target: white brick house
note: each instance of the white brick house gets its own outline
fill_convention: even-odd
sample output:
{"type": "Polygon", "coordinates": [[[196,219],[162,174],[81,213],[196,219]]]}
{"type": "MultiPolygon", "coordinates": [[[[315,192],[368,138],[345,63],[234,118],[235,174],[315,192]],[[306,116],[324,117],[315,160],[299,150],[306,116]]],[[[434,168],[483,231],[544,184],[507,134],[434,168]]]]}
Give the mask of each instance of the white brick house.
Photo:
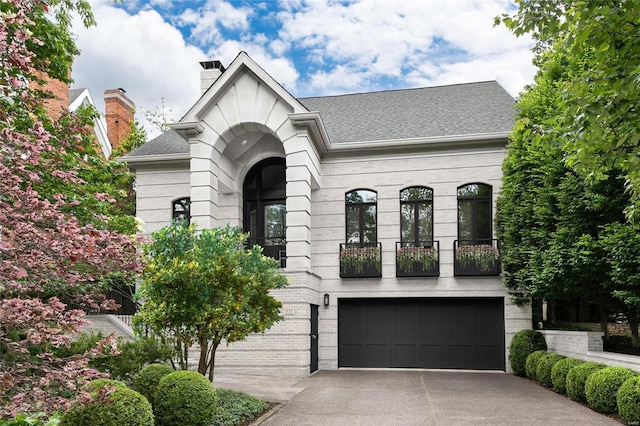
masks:
{"type": "Polygon", "coordinates": [[[530,309],[513,306],[501,283],[493,220],[507,138],[515,117],[514,99],[495,82],[488,82],[338,96],[296,99],[243,51],[226,70],[219,62],[203,62],[201,98],[172,129],[123,158],[137,174],[138,215],[145,223],[148,234],[168,224],[174,215],[188,215],[200,228],[234,224],[251,232],[252,241],[263,246],[266,253],[281,260],[290,286],[273,294],[283,302],[283,320],[266,333],[217,351],[216,371],[306,376],[317,369],[335,369],[341,367],[398,367],[508,370],[508,347],[512,334],[531,325],[530,309]]]}

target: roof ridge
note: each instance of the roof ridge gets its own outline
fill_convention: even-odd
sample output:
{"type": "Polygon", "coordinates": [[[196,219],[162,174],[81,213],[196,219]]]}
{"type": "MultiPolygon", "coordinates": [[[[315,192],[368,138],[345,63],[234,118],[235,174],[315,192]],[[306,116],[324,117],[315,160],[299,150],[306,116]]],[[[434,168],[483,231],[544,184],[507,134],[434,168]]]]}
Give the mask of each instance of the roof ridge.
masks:
{"type": "Polygon", "coordinates": [[[296,99],[300,100],[310,99],[329,98],[342,97],[360,95],[373,95],[383,93],[388,93],[408,91],[426,90],[430,89],[447,88],[458,86],[475,85],[491,83],[495,83],[503,87],[495,80],[484,80],[473,82],[469,82],[448,84],[444,84],[432,86],[413,87],[394,89],[386,89],[374,91],[356,92],[331,95],[300,97],[296,99]]]}

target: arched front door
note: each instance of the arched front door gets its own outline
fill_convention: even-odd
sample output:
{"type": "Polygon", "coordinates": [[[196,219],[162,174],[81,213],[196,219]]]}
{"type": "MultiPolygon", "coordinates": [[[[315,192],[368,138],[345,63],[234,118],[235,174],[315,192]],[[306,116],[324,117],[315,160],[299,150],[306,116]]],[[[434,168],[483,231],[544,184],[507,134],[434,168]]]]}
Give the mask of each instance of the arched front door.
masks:
{"type": "Polygon", "coordinates": [[[278,259],[284,259],[286,247],[285,239],[286,235],[286,169],[285,160],[281,158],[270,158],[257,163],[248,173],[243,186],[244,210],[244,232],[249,232],[249,244],[252,246],[256,244],[262,246],[265,255],[278,259]]]}

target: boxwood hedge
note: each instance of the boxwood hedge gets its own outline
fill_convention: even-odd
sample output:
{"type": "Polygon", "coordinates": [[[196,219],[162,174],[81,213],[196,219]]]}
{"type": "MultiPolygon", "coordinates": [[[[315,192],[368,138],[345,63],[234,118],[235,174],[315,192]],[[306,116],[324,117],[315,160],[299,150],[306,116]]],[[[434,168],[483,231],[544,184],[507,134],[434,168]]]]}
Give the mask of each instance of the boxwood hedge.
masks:
{"type": "Polygon", "coordinates": [[[536,379],[545,387],[553,387],[552,378],[552,369],[554,365],[563,359],[565,359],[565,356],[555,353],[549,353],[538,360],[536,371],[536,379]]]}
{"type": "Polygon", "coordinates": [[[553,389],[557,392],[563,394],[567,393],[566,386],[566,382],[567,376],[571,368],[580,364],[584,363],[585,361],[573,358],[564,358],[556,363],[552,368],[552,379],[553,389]]]}
{"type": "Polygon", "coordinates": [[[539,350],[529,354],[526,360],[525,365],[526,376],[533,380],[537,379],[536,375],[538,362],[543,357],[547,355],[547,352],[543,350],[539,350]]]}
{"type": "Polygon", "coordinates": [[[585,393],[588,404],[596,411],[607,414],[617,412],[617,394],[619,389],[626,380],[634,376],[638,376],[638,372],[624,367],[607,367],[594,372],[587,378],[585,386],[585,393]]]}
{"type": "Polygon", "coordinates": [[[512,369],[515,374],[524,377],[526,374],[526,360],[529,355],[534,352],[540,350],[546,351],[547,345],[543,335],[539,332],[531,329],[525,329],[527,330],[522,330],[513,336],[510,346],[509,361],[512,369]]]}

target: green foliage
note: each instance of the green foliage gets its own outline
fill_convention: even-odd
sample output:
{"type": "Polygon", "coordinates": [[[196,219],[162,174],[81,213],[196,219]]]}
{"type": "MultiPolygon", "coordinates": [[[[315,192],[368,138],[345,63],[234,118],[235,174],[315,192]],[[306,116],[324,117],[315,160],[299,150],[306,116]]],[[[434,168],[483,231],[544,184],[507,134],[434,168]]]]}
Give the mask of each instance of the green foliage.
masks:
{"type": "Polygon", "coordinates": [[[553,387],[552,376],[552,370],[555,365],[560,361],[566,358],[565,356],[558,354],[552,353],[544,356],[538,361],[536,369],[536,380],[546,387],[553,387]]]}
{"type": "Polygon", "coordinates": [[[123,382],[103,379],[88,384],[93,400],[85,405],[75,404],[63,416],[59,426],[112,426],[116,425],[139,426],[154,426],[154,419],[151,405],[143,395],[127,387],[123,382]]]}
{"type": "Polygon", "coordinates": [[[629,218],[637,223],[637,215],[640,202],[640,158],[636,155],[640,146],[640,116],[637,112],[637,107],[640,103],[640,86],[637,82],[640,74],[640,44],[632,42],[638,38],[637,19],[640,14],[640,2],[634,0],[606,1],[538,0],[520,0],[515,14],[502,16],[496,19],[497,24],[501,21],[517,35],[531,33],[538,42],[537,52],[564,50],[569,57],[581,62],[582,66],[558,92],[559,99],[557,119],[549,131],[558,135],[566,145],[567,163],[575,167],[583,176],[592,181],[602,180],[617,175],[618,169],[622,171],[627,190],[631,197],[627,212],[629,218]]]}
{"type": "Polygon", "coordinates": [[[547,347],[544,337],[540,332],[529,329],[522,330],[513,336],[510,346],[509,361],[512,369],[515,374],[524,377],[526,374],[526,361],[529,354],[538,350],[546,351],[547,347]]]}
{"type": "Polygon", "coordinates": [[[156,392],[155,412],[157,421],[159,426],[194,426],[211,425],[216,411],[216,392],[209,380],[199,373],[192,371],[177,371],[166,376],[161,379],[156,392]]]}
{"type": "Polygon", "coordinates": [[[537,367],[540,360],[547,355],[546,350],[539,350],[533,352],[527,356],[525,363],[525,369],[527,377],[533,380],[537,380],[537,367]]]}
{"type": "Polygon", "coordinates": [[[626,380],[618,390],[617,399],[617,409],[620,416],[626,424],[640,424],[640,376],[635,376],[626,380]]]}
{"type": "Polygon", "coordinates": [[[591,374],[606,367],[606,365],[590,362],[585,362],[570,369],[566,379],[566,390],[569,397],[576,401],[586,403],[585,385],[588,378],[591,374]]]}
{"type": "Polygon", "coordinates": [[[597,411],[605,414],[617,412],[617,394],[619,389],[626,380],[634,376],[638,376],[638,373],[627,368],[619,367],[606,367],[591,374],[587,379],[585,386],[585,393],[587,401],[592,408],[597,411]]]}
{"type": "Polygon", "coordinates": [[[231,390],[221,389],[216,389],[217,401],[217,406],[216,413],[214,417],[213,425],[220,426],[234,426],[247,421],[268,408],[268,404],[264,401],[248,394],[231,390]]]}
{"type": "Polygon", "coordinates": [[[201,353],[198,371],[212,378],[216,349],[223,339],[228,343],[245,339],[249,334],[263,332],[281,319],[279,311],[282,305],[269,294],[270,290],[284,287],[287,283],[286,278],[278,272],[278,261],[263,255],[260,247],[245,248],[246,235],[237,228],[226,227],[202,230],[196,233],[195,225],[189,226],[182,222],[176,222],[152,234],[153,241],[144,247],[147,263],[138,295],[146,301],[134,318],[134,326],[138,330],[145,326],[149,332],[161,337],[170,336],[175,339],[180,369],[187,369],[187,348],[195,343],[201,347],[201,353]]]}
{"type": "Polygon", "coordinates": [[[570,358],[564,358],[553,365],[551,374],[553,387],[556,392],[563,394],[567,393],[566,384],[567,376],[570,370],[574,367],[580,364],[584,363],[584,361],[578,359],[570,358]]]}
{"type": "Polygon", "coordinates": [[[90,361],[91,366],[103,372],[109,373],[112,378],[131,383],[135,375],[142,370],[144,366],[149,364],[166,362],[172,359],[173,353],[172,348],[154,338],[139,338],[132,341],[126,341],[120,338],[118,340],[118,349],[120,353],[118,355],[104,354],[98,356],[90,361]]]}
{"type": "Polygon", "coordinates": [[[151,402],[152,406],[155,405],[155,394],[161,379],[165,376],[174,372],[175,371],[170,365],[154,363],[146,366],[134,377],[133,384],[133,388],[147,398],[151,402]]]}
{"type": "Polygon", "coordinates": [[[45,413],[29,414],[25,414],[21,413],[16,415],[15,418],[7,420],[0,420],[0,426],[59,426],[61,419],[61,415],[58,413],[54,413],[50,415],[45,413]]]}

